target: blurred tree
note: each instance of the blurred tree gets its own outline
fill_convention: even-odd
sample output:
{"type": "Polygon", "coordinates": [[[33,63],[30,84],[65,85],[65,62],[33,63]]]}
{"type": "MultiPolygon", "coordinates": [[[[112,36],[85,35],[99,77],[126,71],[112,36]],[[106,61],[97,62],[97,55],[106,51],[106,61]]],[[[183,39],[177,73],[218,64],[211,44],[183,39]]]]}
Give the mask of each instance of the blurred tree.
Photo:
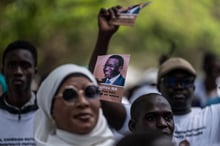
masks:
{"type": "MultiPolygon", "coordinates": [[[[88,61],[96,40],[97,30],[97,16],[98,12],[101,7],[110,7],[117,5],[130,6],[141,2],[137,0],[130,1],[126,0],[47,0],[1,0],[0,5],[1,12],[0,15],[0,54],[8,43],[17,39],[25,39],[30,41],[38,47],[39,51],[39,64],[41,72],[45,73],[49,71],[54,67],[59,64],[71,62],[83,65],[87,65],[88,61]]],[[[110,45],[109,53],[118,53],[131,54],[131,59],[130,63],[141,68],[158,65],[159,58],[161,54],[167,54],[175,43],[175,50],[171,55],[184,57],[189,60],[197,67],[199,66],[201,53],[207,49],[212,50],[217,53],[220,53],[219,47],[220,45],[218,29],[220,29],[220,2],[217,0],[208,1],[208,0],[193,1],[187,0],[170,0],[166,1],[162,0],[151,0],[152,4],[143,9],[138,16],[134,27],[121,27],[119,31],[113,39],[110,45]]]]}

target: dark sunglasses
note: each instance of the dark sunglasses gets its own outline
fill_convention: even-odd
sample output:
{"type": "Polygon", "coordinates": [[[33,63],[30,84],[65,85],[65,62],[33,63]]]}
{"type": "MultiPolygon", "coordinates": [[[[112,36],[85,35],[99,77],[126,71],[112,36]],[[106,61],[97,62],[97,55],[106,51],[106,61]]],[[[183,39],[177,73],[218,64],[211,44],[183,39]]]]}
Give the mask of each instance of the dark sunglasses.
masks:
{"type": "MultiPolygon", "coordinates": [[[[85,88],[83,93],[85,97],[90,99],[95,98],[99,96],[100,96],[100,91],[98,87],[94,85],[90,85],[85,88]]],[[[77,92],[80,92],[76,89],[72,88],[68,88],[66,89],[65,89],[62,95],[62,98],[66,101],[70,101],[75,99],[79,97],[79,93],[77,92]]]]}
{"type": "Polygon", "coordinates": [[[174,88],[178,85],[180,85],[184,88],[190,88],[194,86],[194,78],[185,77],[183,78],[170,77],[166,77],[161,79],[163,84],[167,87],[170,88],[174,88]]]}

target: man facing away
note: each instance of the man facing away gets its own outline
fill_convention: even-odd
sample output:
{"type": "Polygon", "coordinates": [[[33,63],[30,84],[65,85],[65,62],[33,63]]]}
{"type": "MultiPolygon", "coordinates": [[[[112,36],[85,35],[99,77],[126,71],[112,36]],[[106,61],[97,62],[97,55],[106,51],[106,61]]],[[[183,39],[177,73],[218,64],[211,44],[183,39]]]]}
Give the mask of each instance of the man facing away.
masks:
{"type": "Polygon", "coordinates": [[[31,86],[32,80],[34,76],[37,72],[37,53],[36,49],[33,45],[28,42],[19,40],[14,42],[13,42],[7,46],[3,53],[2,62],[2,72],[5,76],[8,87],[8,91],[0,97],[0,103],[0,135],[0,145],[29,145],[34,146],[35,144],[33,136],[33,120],[34,114],[37,109],[36,101],[34,93],[31,90],[31,86]]]}

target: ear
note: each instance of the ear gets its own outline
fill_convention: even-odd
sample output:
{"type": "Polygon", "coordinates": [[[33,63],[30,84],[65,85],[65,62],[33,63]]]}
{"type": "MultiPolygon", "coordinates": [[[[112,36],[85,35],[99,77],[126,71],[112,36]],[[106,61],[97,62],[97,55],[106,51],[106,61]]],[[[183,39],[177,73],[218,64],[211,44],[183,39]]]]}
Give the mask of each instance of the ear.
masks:
{"type": "Polygon", "coordinates": [[[119,66],[118,70],[121,72],[123,68],[123,66],[119,66]]]}
{"type": "Polygon", "coordinates": [[[131,119],[132,120],[129,120],[128,126],[130,131],[132,132],[135,131],[136,124],[135,120],[131,119]]]}

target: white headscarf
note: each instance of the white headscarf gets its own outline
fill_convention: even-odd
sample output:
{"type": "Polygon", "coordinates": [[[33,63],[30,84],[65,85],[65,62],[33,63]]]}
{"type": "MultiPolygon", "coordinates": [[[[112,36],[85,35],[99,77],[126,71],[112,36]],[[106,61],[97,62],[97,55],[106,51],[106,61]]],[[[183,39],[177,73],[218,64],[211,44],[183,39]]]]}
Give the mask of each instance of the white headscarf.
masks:
{"type": "Polygon", "coordinates": [[[79,135],[71,133],[56,129],[53,121],[51,115],[51,108],[52,100],[54,97],[57,90],[62,82],[64,78],[73,73],[80,73],[84,75],[90,79],[95,85],[98,85],[93,75],[86,68],[72,64],[67,64],[59,67],[53,70],[48,76],[41,84],[37,94],[37,101],[39,108],[38,112],[36,114],[34,122],[34,127],[35,131],[34,134],[37,146],[112,146],[114,141],[113,139],[113,135],[108,126],[105,118],[100,107],[99,117],[96,125],[93,130],[89,133],[85,135],[79,135]],[[54,141],[49,140],[48,142],[48,138],[54,141]]]}

